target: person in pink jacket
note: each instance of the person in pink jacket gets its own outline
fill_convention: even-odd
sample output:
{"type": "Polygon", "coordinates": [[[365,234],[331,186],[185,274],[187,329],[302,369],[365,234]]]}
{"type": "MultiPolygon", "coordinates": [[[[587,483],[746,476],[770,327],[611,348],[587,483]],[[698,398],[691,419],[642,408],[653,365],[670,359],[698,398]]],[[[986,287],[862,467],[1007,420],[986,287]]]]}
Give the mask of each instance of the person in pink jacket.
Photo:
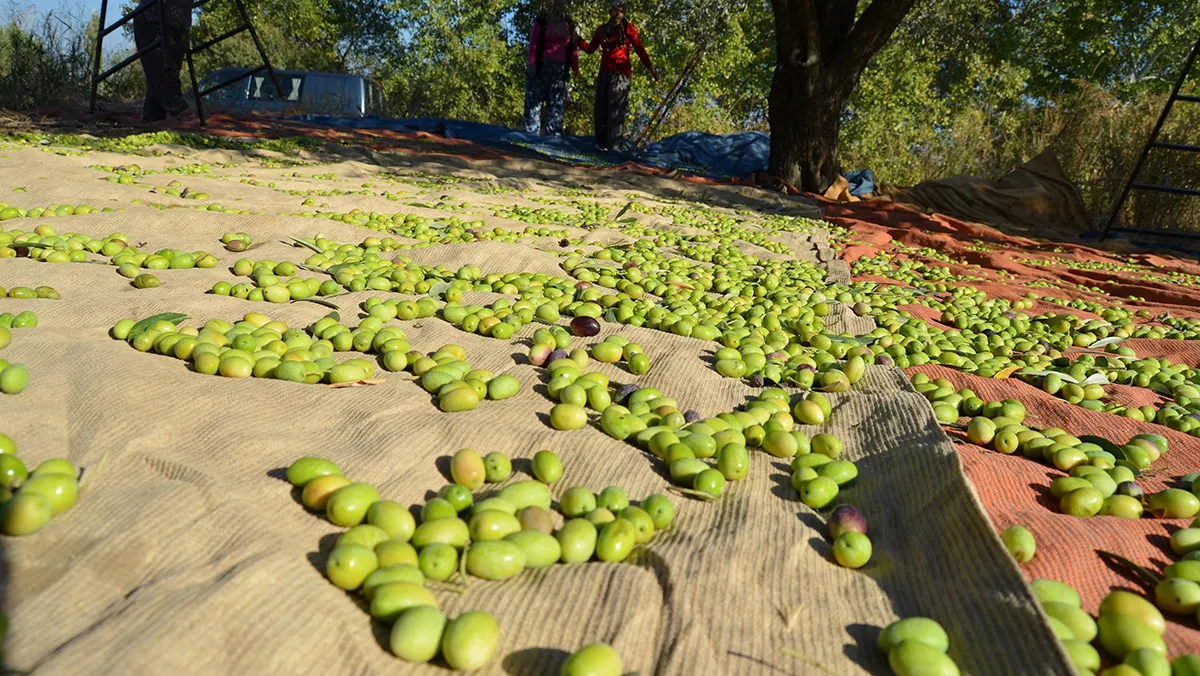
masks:
{"type": "Polygon", "coordinates": [[[541,135],[544,122],[545,135],[558,136],[563,132],[565,108],[568,92],[569,72],[579,75],[577,29],[567,12],[566,0],[549,0],[548,4],[535,18],[530,35],[527,66],[525,112],[524,117],[525,131],[541,135]]]}

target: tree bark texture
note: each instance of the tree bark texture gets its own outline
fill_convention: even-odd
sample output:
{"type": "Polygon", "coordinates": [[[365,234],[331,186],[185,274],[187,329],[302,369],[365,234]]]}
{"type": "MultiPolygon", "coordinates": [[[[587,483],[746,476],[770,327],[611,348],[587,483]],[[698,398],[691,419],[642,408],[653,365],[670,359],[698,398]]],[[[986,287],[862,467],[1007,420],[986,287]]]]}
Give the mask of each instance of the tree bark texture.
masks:
{"type": "Polygon", "coordinates": [[[769,101],[768,118],[771,130],[771,152],[769,169],[772,174],[806,191],[823,192],[838,176],[837,144],[842,114],[863,71],[875,53],[882,47],[917,0],[875,0],[858,16],[858,0],[772,0],[775,21],[776,61],[769,101]]]}

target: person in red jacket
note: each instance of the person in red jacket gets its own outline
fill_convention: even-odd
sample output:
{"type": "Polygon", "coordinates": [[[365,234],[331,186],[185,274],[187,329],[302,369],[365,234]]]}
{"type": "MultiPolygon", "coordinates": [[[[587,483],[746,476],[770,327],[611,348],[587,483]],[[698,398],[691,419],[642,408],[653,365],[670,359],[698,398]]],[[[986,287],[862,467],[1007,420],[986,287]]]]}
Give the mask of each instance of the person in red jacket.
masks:
{"type": "Polygon", "coordinates": [[[629,50],[631,46],[656,82],[659,76],[640,40],[637,28],[626,19],[624,12],[624,0],[610,0],[610,20],[595,30],[590,41],[581,40],[579,48],[590,55],[598,49],[602,50],[602,61],[596,83],[596,92],[594,106],[594,131],[597,145],[604,150],[617,148],[623,142],[624,126],[628,111],[628,102],[631,83],[632,68],[629,50]]]}

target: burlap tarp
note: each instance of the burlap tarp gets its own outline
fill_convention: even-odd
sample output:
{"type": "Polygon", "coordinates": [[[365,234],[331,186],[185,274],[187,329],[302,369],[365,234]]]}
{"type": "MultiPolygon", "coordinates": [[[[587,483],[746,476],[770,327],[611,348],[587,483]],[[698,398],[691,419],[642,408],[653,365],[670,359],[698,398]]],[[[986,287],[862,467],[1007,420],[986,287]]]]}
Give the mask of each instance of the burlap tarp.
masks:
{"type": "MultiPolygon", "coordinates": [[[[135,158],[98,154],[63,157],[35,150],[8,151],[0,162],[0,193],[23,207],[65,202],[128,207],[125,213],[4,223],[8,228],[50,223],[61,231],[127,234],[144,249],[208,249],[222,260],[215,270],[160,271],[157,290],[135,290],[109,266],[0,259],[0,286],[51,284],[63,294],[60,301],[0,300],[0,311],[34,310],[40,327],[16,331],[3,357],[28,364],[32,382],[24,394],[0,397],[0,420],[27,464],[62,456],[85,468],[79,504],[32,537],[4,538],[0,576],[11,630],[5,650],[8,667],[45,673],[329,674],[438,673],[443,667],[404,664],[386,651],[387,629],[372,621],[355,600],[323,579],[323,562],[340,530],[302,508],[280,472],[299,456],[318,455],[338,461],[349,478],[375,483],[383,496],[417,506],[446,483],[446,457],[461,447],[504,452],[514,459],[514,479],[527,478],[528,460],[540,448],[557,451],[566,469],[553,494],[572,486],[623,486],[635,500],[669,488],[662,467],[647,455],[592,428],[555,432],[545,422],[551,403],[539,386],[539,370],[514,358],[535,328],[528,325],[511,343],[468,334],[436,318],[401,323],[415,349],[431,351],[446,343],[462,344],[473,366],[515,375],[523,384],[519,396],[460,414],[441,414],[407,373],[386,374],[382,385],[338,389],[257,379],[233,380],[194,374],[178,359],[139,353],[106,334],[115,321],[174,310],[191,314],[191,323],[261,311],[292,326],[305,326],[329,311],[313,303],[272,305],[204,294],[214,282],[234,279],[227,266],[242,255],[221,250],[217,239],[225,231],[247,231],[260,243],[250,257],[301,261],[308,253],[279,241],[287,236],[325,236],[353,243],[374,232],[331,221],[278,215],[304,210],[286,190],[357,189],[379,170],[369,162],[270,170],[238,157],[135,158]],[[145,167],[175,166],[197,160],[234,162],[208,177],[156,175],[131,186],[108,183],[88,165],[136,162],[145,167]],[[131,200],[192,204],[145,190],[176,178],[223,204],[266,214],[250,216],[129,206],[131,200]],[[292,178],[292,173],[336,172],[337,179],[292,178]],[[277,189],[240,183],[245,172],[277,189]]],[[[1071,669],[963,473],[958,453],[898,370],[879,367],[851,393],[833,396],[834,414],[822,429],[839,435],[861,475],[838,500],[858,504],[869,518],[875,558],[857,572],[832,564],[821,516],[796,501],[784,463],[754,452],[749,475],[715,504],[674,496],[678,517],[632,563],[557,565],[501,582],[474,580],[463,594],[431,582],[440,605],[451,614],[474,608],[495,614],[501,627],[500,647],[486,674],[555,674],[566,654],[592,641],[611,642],[631,670],[644,674],[883,673],[888,667],[874,645],[879,628],[902,616],[923,615],[939,619],[951,635],[950,653],[967,674],[1062,674],[1071,669]]],[[[657,387],[707,416],[732,409],[755,393],[746,384],[721,377],[704,362],[714,344],[649,330],[605,324],[604,335],[615,332],[641,343],[654,365],[638,382],[657,387]]],[[[485,272],[558,271],[552,243],[529,238],[516,245],[491,243],[418,249],[412,256],[426,264],[478,264],[485,272]]],[[[491,216],[487,204],[529,204],[528,193],[485,195],[450,186],[413,199],[452,194],[492,225],[524,226],[491,216]]],[[[376,196],[315,196],[332,210],[424,211],[376,196]]],[[[849,277],[818,234],[795,254],[839,265],[838,278],[849,277]]],[[[357,304],[379,291],[336,297],[344,323],[357,324],[357,304]]],[[[833,326],[861,334],[872,325],[839,309],[833,326]]],[[[597,187],[600,200],[622,205],[630,190],[597,187]]],[[[633,378],[614,366],[593,365],[619,383],[633,378]]],[[[422,188],[397,184],[387,188],[420,196],[422,188]]]]}
{"type": "Polygon", "coordinates": [[[1046,150],[996,180],[969,176],[961,176],[925,181],[911,187],[890,186],[880,190],[881,195],[898,202],[915,205],[922,209],[946,214],[961,219],[1000,227],[1024,236],[1072,239],[1092,228],[1079,188],[1067,178],[1053,150],[1046,150]]]}

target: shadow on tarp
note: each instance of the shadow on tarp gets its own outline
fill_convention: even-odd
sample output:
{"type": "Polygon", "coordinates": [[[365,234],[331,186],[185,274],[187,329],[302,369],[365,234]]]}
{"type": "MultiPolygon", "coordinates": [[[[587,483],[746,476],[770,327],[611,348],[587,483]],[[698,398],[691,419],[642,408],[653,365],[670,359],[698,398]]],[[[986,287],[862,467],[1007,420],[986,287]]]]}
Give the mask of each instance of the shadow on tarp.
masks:
{"type": "Polygon", "coordinates": [[[744,132],[726,135],[719,135],[693,131],[681,133],[646,146],[636,152],[600,151],[591,136],[543,136],[494,125],[454,120],[431,118],[402,119],[356,118],[315,115],[301,115],[287,119],[317,126],[337,127],[364,130],[386,130],[404,133],[421,132],[516,150],[531,151],[555,160],[574,164],[597,166],[616,166],[629,161],[657,169],[682,171],[710,178],[736,178],[766,171],[770,152],[769,136],[762,132],[744,132]]]}

